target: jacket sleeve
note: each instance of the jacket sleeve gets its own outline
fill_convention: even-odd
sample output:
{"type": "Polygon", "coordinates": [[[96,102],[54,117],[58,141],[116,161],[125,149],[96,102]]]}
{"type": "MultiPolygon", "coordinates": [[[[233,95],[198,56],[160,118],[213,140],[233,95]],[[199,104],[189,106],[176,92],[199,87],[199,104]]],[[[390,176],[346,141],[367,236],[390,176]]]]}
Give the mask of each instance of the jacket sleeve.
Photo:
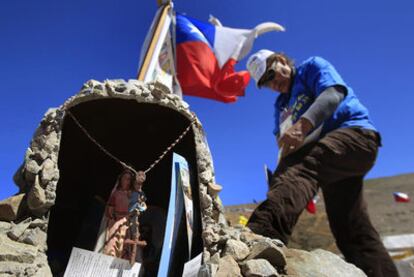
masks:
{"type": "Polygon", "coordinates": [[[304,73],[304,82],[308,89],[312,91],[314,94],[315,99],[324,91],[328,88],[334,86],[338,87],[342,87],[346,97],[347,92],[347,88],[346,84],[342,78],[338,73],[331,63],[320,57],[312,57],[306,65],[306,69],[304,73]]]}

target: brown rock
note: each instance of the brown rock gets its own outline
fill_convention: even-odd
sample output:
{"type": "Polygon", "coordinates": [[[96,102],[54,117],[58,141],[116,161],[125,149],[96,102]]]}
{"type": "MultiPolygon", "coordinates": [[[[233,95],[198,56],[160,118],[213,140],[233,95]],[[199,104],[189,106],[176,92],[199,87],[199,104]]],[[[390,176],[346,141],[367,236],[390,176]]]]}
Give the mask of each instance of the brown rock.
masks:
{"type": "Polygon", "coordinates": [[[42,213],[44,210],[46,203],[46,198],[44,189],[40,186],[39,181],[39,177],[40,176],[36,175],[34,185],[28,194],[27,202],[29,209],[33,211],[38,213],[42,213]]]}
{"type": "Polygon", "coordinates": [[[241,273],[240,269],[236,261],[231,256],[227,255],[220,259],[219,263],[219,267],[215,277],[233,277],[242,276],[241,273]]]}
{"type": "Polygon", "coordinates": [[[23,174],[24,164],[22,164],[16,171],[13,177],[13,180],[14,182],[21,190],[25,188],[26,184],[25,180],[24,179],[23,174]]]}
{"type": "Polygon", "coordinates": [[[21,241],[28,244],[35,246],[38,246],[39,248],[47,246],[46,245],[46,241],[47,237],[46,233],[41,230],[41,229],[37,227],[38,228],[33,229],[29,229],[25,231],[20,240],[21,241]]]}
{"type": "Polygon", "coordinates": [[[52,132],[46,136],[44,142],[45,146],[44,146],[46,151],[47,151],[50,153],[58,151],[59,144],[60,140],[56,132],[52,132]]]}
{"type": "Polygon", "coordinates": [[[8,198],[1,201],[0,202],[0,220],[7,221],[11,221],[16,220],[22,208],[22,201],[25,195],[26,194],[22,193],[8,198]]]}
{"type": "Polygon", "coordinates": [[[202,236],[206,245],[211,245],[218,242],[220,238],[218,234],[214,232],[215,231],[211,228],[207,228],[207,229],[203,231],[202,236]]]}
{"type": "Polygon", "coordinates": [[[260,235],[254,233],[250,231],[245,231],[241,233],[240,238],[243,242],[248,243],[257,241],[265,239],[264,238],[264,237],[260,235]]]}
{"type": "Polygon", "coordinates": [[[282,269],[286,266],[286,258],[284,254],[282,249],[278,247],[273,243],[269,240],[265,240],[257,242],[256,243],[252,245],[250,254],[249,255],[246,259],[248,260],[253,259],[265,259],[271,263],[274,267],[282,269]]]}
{"type": "Polygon", "coordinates": [[[11,229],[7,232],[8,237],[14,240],[18,240],[30,225],[31,219],[32,218],[29,218],[23,221],[18,224],[12,224],[12,225],[11,229]]]}

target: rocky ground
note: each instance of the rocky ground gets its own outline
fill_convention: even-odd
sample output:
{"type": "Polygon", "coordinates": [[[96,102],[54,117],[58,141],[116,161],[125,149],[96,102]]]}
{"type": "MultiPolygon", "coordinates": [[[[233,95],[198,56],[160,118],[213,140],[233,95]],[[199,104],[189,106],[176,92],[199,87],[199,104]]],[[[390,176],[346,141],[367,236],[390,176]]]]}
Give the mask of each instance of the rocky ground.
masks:
{"type": "MultiPolygon", "coordinates": [[[[406,174],[397,176],[367,180],[365,183],[365,197],[368,204],[368,209],[373,223],[379,232],[381,236],[406,234],[414,232],[414,200],[408,203],[398,203],[393,200],[393,192],[398,191],[408,193],[413,199],[414,195],[414,174],[406,174]]],[[[319,248],[331,251],[335,253],[340,253],[336,247],[328,225],[326,214],[324,210],[324,204],[322,196],[317,204],[317,213],[314,215],[304,211],[301,216],[293,234],[289,247],[308,250],[319,248]]],[[[233,224],[239,223],[239,216],[243,215],[248,218],[257,204],[245,204],[245,205],[226,206],[226,218],[233,224]]]]}

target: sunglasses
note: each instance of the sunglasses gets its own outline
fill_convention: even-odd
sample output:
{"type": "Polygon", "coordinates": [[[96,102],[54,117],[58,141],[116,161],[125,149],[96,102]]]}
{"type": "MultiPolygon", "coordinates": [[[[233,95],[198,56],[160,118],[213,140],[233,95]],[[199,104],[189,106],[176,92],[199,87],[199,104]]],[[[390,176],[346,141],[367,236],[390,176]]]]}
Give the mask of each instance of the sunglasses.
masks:
{"type": "Polygon", "coordinates": [[[263,86],[268,86],[268,82],[269,83],[275,78],[276,74],[276,67],[277,61],[275,61],[271,64],[270,68],[266,70],[266,71],[261,78],[258,84],[259,88],[263,86]]]}

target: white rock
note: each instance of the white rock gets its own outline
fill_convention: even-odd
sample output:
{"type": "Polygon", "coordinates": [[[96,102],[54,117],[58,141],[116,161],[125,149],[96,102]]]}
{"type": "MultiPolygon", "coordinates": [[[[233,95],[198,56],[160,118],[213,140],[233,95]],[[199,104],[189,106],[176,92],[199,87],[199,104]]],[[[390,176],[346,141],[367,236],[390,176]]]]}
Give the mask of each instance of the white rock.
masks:
{"type": "Polygon", "coordinates": [[[33,182],[35,179],[40,170],[40,167],[35,160],[34,160],[28,159],[30,160],[26,160],[24,172],[25,172],[25,180],[29,182],[33,182]]]}
{"type": "Polygon", "coordinates": [[[5,236],[0,234],[0,261],[7,261],[25,263],[31,263],[35,260],[37,253],[37,247],[29,245],[16,242],[10,239],[5,236]]]}
{"type": "Polygon", "coordinates": [[[306,277],[329,277],[333,276],[350,277],[362,277],[366,276],[362,270],[353,265],[346,262],[336,255],[330,252],[320,249],[315,250],[311,252],[293,249],[289,249],[286,254],[288,266],[288,272],[293,271],[296,275],[306,277]]]}
{"type": "Polygon", "coordinates": [[[45,212],[44,210],[46,207],[46,197],[44,189],[40,186],[39,180],[39,176],[37,174],[35,180],[35,181],[33,186],[29,192],[27,198],[27,202],[29,209],[38,213],[41,212],[39,213],[45,212]]]}
{"type": "Polygon", "coordinates": [[[226,243],[223,254],[223,256],[228,255],[232,256],[236,261],[241,261],[246,258],[249,254],[249,250],[248,246],[244,243],[240,241],[232,239],[228,239],[226,243]]]}
{"type": "Polygon", "coordinates": [[[255,260],[250,260],[243,264],[242,267],[242,271],[244,276],[249,277],[275,277],[279,276],[278,272],[277,271],[267,260],[263,259],[257,259],[255,260]]]}
{"type": "Polygon", "coordinates": [[[54,180],[58,180],[59,176],[59,171],[57,168],[57,164],[50,159],[46,159],[43,163],[40,175],[42,185],[45,187],[50,181],[54,180]]]}

